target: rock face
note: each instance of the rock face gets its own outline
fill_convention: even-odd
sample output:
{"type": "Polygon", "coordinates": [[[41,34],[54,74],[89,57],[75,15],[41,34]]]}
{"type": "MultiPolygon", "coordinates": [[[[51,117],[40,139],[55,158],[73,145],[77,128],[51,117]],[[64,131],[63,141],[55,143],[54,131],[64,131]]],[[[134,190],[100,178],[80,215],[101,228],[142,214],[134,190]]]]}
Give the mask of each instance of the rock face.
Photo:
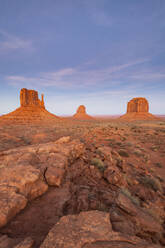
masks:
{"type": "Polygon", "coordinates": [[[12,121],[22,123],[27,122],[46,121],[51,121],[59,119],[58,117],[53,114],[52,114],[45,109],[44,100],[44,96],[42,93],[41,100],[38,97],[38,92],[34,90],[30,90],[23,88],[20,92],[20,107],[14,111],[1,117],[0,116],[0,120],[5,121],[12,121]]]}
{"type": "Polygon", "coordinates": [[[94,119],[86,113],[86,109],[84,105],[80,105],[78,108],[76,114],[72,117],[75,119],[83,120],[94,119]]]}
{"type": "Polygon", "coordinates": [[[43,243],[39,248],[51,248],[55,247],[64,248],[104,248],[116,248],[116,247],[120,248],[124,248],[126,247],[131,248],[135,247],[140,248],[155,248],[159,246],[153,246],[144,241],[137,237],[121,234],[112,230],[112,226],[110,221],[110,217],[108,213],[99,211],[90,211],[88,212],[82,212],[78,215],[70,215],[62,217],[58,223],[54,226],[43,243]]]}
{"type": "Polygon", "coordinates": [[[138,112],[136,113],[143,112],[148,113],[149,111],[149,106],[148,101],[144,98],[134,98],[128,102],[127,107],[127,113],[138,112]]]}
{"type": "Polygon", "coordinates": [[[86,114],[86,109],[84,105],[80,105],[77,110],[77,113],[82,114],[86,114]]]}
{"type": "Polygon", "coordinates": [[[28,90],[24,88],[22,90],[21,88],[20,95],[20,103],[21,107],[25,107],[29,106],[40,107],[45,108],[44,103],[44,96],[42,93],[42,97],[41,101],[38,97],[38,92],[34,90],[28,90]]]}
{"type": "Polygon", "coordinates": [[[121,119],[130,121],[135,120],[151,120],[158,119],[155,116],[149,113],[149,104],[147,100],[147,99],[141,97],[137,97],[130,100],[127,105],[127,113],[119,118],[121,119]]]}
{"type": "Polygon", "coordinates": [[[84,150],[84,145],[77,140],[71,141],[69,137],[64,137],[54,142],[44,144],[28,146],[9,150],[0,153],[0,228],[4,226],[19,212],[26,207],[28,201],[30,201],[44,194],[47,190],[49,185],[59,187],[63,182],[63,180],[69,165],[70,165],[78,158],[83,154],[84,150]]]}
{"type": "Polygon", "coordinates": [[[27,203],[27,199],[22,195],[17,193],[17,188],[8,186],[9,185],[2,185],[4,186],[0,186],[0,228],[5,225],[18,213],[23,209],[24,209],[27,203]]]}

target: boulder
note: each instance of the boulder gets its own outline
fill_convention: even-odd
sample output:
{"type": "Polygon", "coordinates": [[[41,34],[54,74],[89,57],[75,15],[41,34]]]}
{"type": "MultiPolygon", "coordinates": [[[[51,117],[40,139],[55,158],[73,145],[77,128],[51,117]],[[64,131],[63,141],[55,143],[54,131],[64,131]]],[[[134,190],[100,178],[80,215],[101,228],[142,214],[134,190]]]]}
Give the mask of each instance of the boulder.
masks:
{"type": "Polygon", "coordinates": [[[19,193],[23,195],[30,200],[35,198],[41,195],[47,191],[48,187],[43,180],[40,170],[39,170],[35,168],[30,165],[26,166],[20,165],[16,165],[18,166],[10,166],[0,169],[0,175],[1,173],[0,181],[0,185],[8,186],[11,187],[15,187],[19,193]]]}
{"type": "Polygon", "coordinates": [[[45,143],[47,144],[33,145],[8,150],[0,153],[0,222],[0,227],[6,225],[8,221],[12,218],[26,206],[27,200],[31,201],[33,199],[45,193],[48,189],[48,185],[53,186],[60,186],[63,182],[64,177],[67,171],[69,166],[78,158],[84,153],[84,145],[79,140],[75,140],[71,141],[69,137],[63,137],[55,142],[45,143]]]}
{"type": "Polygon", "coordinates": [[[0,247],[3,248],[9,248],[13,247],[14,243],[15,243],[13,239],[10,238],[6,235],[2,235],[1,237],[0,235],[0,247]]]}
{"type": "Polygon", "coordinates": [[[13,187],[5,185],[0,185],[0,228],[4,226],[19,212],[23,209],[24,209],[27,203],[27,199],[22,195],[18,193],[16,187],[13,187]]]}
{"type": "Polygon", "coordinates": [[[160,223],[144,209],[137,205],[133,196],[128,196],[120,192],[116,200],[116,208],[111,208],[110,211],[110,217],[112,224],[114,230],[125,234],[130,233],[133,235],[137,235],[152,240],[161,240],[162,238],[163,229],[160,223]]]}
{"type": "Polygon", "coordinates": [[[32,248],[34,243],[34,241],[29,237],[27,238],[25,238],[22,242],[12,248],[32,248]]]}
{"type": "Polygon", "coordinates": [[[153,246],[142,240],[138,237],[120,234],[112,230],[112,226],[109,218],[109,214],[105,212],[97,211],[91,211],[87,212],[82,212],[78,215],[70,215],[62,217],[58,223],[51,229],[43,243],[39,248],[52,248],[56,247],[61,248],[79,248],[90,247],[94,248],[99,247],[110,248],[108,247],[117,248],[115,247],[122,248],[126,247],[131,248],[137,247],[142,248],[157,247],[159,246],[153,246]]]}

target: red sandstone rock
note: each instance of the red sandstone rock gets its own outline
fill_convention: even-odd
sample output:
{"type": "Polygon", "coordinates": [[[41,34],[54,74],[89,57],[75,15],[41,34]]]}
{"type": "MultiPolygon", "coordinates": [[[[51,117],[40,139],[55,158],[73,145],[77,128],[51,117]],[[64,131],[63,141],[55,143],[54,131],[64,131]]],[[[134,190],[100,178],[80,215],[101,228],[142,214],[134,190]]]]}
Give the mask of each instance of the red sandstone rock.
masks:
{"type": "Polygon", "coordinates": [[[38,96],[38,92],[34,90],[28,90],[24,88],[22,90],[21,88],[20,95],[20,101],[21,107],[32,106],[36,107],[40,107],[45,108],[44,103],[44,96],[42,93],[42,100],[39,100],[38,96]]]}
{"type": "Polygon", "coordinates": [[[127,107],[127,113],[134,112],[147,112],[148,114],[149,110],[149,106],[148,101],[144,98],[134,98],[128,102],[127,107]]]}
{"type": "Polygon", "coordinates": [[[29,237],[27,238],[25,238],[22,242],[12,248],[32,248],[34,243],[34,241],[29,237]]]}
{"type": "Polygon", "coordinates": [[[119,193],[118,197],[116,200],[117,207],[115,208],[110,209],[110,218],[112,223],[113,229],[114,230],[122,233],[134,235],[139,235],[142,237],[147,237],[148,235],[148,240],[149,239],[151,232],[152,234],[152,238],[154,239],[161,238],[162,233],[163,229],[159,221],[157,220],[152,216],[145,210],[144,210],[139,206],[138,206],[136,202],[133,202],[133,198],[129,197],[122,193],[119,193]]]}
{"type": "Polygon", "coordinates": [[[86,109],[84,105],[80,105],[77,110],[77,113],[86,114],[86,109]]]}
{"type": "Polygon", "coordinates": [[[17,190],[17,192],[23,195],[27,198],[29,199],[33,199],[41,195],[47,191],[48,187],[44,182],[41,175],[40,170],[34,168],[30,165],[28,165],[24,166],[19,164],[20,165],[13,166],[9,166],[0,169],[0,176],[1,174],[0,181],[0,185],[5,185],[11,187],[15,187],[17,190]]]}
{"type": "Polygon", "coordinates": [[[146,242],[135,236],[123,235],[112,230],[112,226],[109,218],[109,214],[105,212],[97,211],[90,211],[88,212],[82,212],[78,215],[70,215],[62,217],[58,223],[51,230],[43,243],[39,248],[51,248],[55,247],[62,248],[76,248],[93,247],[91,248],[102,247],[123,248],[127,247],[132,248],[134,247],[139,248],[150,248],[155,246],[150,245],[146,242]]]}
{"type": "Polygon", "coordinates": [[[28,90],[24,88],[20,90],[20,107],[14,111],[8,114],[4,115],[0,117],[0,120],[5,121],[12,121],[22,123],[27,122],[46,121],[57,120],[58,117],[53,114],[52,114],[45,109],[44,101],[44,97],[42,93],[42,97],[41,101],[38,97],[38,92],[34,90],[28,90]]]}
{"type": "Polygon", "coordinates": [[[27,199],[22,195],[17,193],[17,191],[16,187],[13,187],[5,185],[1,185],[0,188],[0,228],[5,225],[19,212],[23,209],[24,209],[27,203],[27,199]]]}
{"type": "Polygon", "coordinates": [[[126,182],[124,179],[123,175],[122,174],[118,168],[114,166],[107,168],[104,172],[104,176],[110,184],[120,186],[126,186],[127,183],[126,182]]]}
{"type": "Polygon", "coordinates": [[[149,105],[148,101],[144,98],[138,97],[139,98],[134,98],[128,102],[127,107],[127,113],[119,118],[121,119],[130,121],[133,120],[141,120],[158,119],[155,116],[149,113],[149,105]]]}
{"type": "Polygon", "coordinates": [[[94,119],[86,113],[86,109],[84,105],[80,105],[77,110],[76,114],[74,115],[73,116],[74,120],[75,119],[83,120],[94,119]]]}
{"type": "Polygon", "coordinates": [[[13,149],[5,151],[0,153],[0,222],[0,228],[5,225],[20,211],[26,207],[27,201],[35,198],[45,193],[48,189],[48,185],[59,186],[62,184],[65,173],[70,165],[78,158],[83,154],[84,150],[84,145],[77,140],[70,141],[70,137],[63,137],[55,142],[45,143],[47,144],[34,145],[13,149]],[[44,181],[44,177],[47,183],[47,185],[44,181]]]}

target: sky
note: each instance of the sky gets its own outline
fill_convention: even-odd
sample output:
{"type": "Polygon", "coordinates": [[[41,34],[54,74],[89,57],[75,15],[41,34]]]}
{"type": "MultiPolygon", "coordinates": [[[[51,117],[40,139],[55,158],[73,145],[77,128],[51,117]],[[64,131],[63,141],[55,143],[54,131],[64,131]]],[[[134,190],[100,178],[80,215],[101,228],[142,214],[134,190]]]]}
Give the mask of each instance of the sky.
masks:
{"type": "Polygon", "coordinates": [[[151,114],[165,114],[165,0],[27,0],[0,0],[0,115],[14,110],[19,107],[19,92],[21,88],[33,89],[38,91],[40,96],[44,92],[46,109],[57,115],[73,115],[79,105],[85,105],[89,115],[112,115],[125,113],[127,102],[134,97],[146,97],[149,102],[151,114]]]}

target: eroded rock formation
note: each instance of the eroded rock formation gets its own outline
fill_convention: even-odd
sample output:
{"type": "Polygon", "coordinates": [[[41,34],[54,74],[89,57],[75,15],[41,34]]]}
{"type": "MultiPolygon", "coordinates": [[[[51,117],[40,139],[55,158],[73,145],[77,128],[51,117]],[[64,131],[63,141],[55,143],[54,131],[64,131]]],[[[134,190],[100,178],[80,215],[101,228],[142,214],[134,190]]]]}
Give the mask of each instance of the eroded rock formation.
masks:
{"type": "Polygon", "coordinates": [[[128,102],[127,107],[127,113],[138,112],[136,113],[143,112],[148,113],[149,111],[149,106],[148,101],[144,98],[134,98],[128,102]]]}
{"type": "Polygon", "coordinates": [[[75,115],[73,117],[74,119],[78,119],[83,120],[94,119],[86,113],[86,107],[84,105],[80,105],[77,110],[75,115]]]}
{"type": "Polygon", "coordinates": [[[58,117],[53,114],[52,114],[45,109],[44,99],[44,95],[42,93],[41,97],[41,101],[38,96],[38,92],[34,90],[30,90],[23,88],[20,92],[20,107],[14,111],[1,117],[0,120],[4,121],[8,121],[8,120],[12,121],[21,122],[19,123],[29,122],[44,121],[57,120],[58,117]]]}
{"type": "Polygon", "coordinates": [[[86,114],[86,109],[84,105],[80,105],[77,110],[77,113],[86,114]]]}
{"type": "Polygon", "coordinates": [[[0,176],[0,228],[5,225],[18,213],[23,209],[24,209],[28,202],[45,193],[48,189],[48,185],[53,186],[60,186],[61,184],[68,166],[68,164],[71,164],[78,158],[83,154],[84,149],[84,145],[77,140],[71,141],[69,137],[65,137],[58,140],[58,141],[49,143],[31,146],[23,147],[6,151],[0,153],[0,176]],[[41,158],[37,161],[37,156],[41,158]]]}
{"type": "Polygon", "coordinates": [[[21,107],[32,106],[36,107],[40,107],[45,108],[44,103],[44,97],[43,93],[42,96],[41,101],[38,97],[38,92],[34,90],[30,90],[23,88],[22,90],[21,88],[20,95],[20,103],[21,107]]]}
{"type": "Polygon", "coordinates": [[[118,247],[119,248],[126,248],[124,247],[132,248],[136,247],[137,248],[159,248],[155,245],[152,245],[141,239],[135,236],[132,236],[113,231],[112,226],[110,221],[110,217],[108,213],[100,211],[91,211],[87,212],[82,212],[78,215],[70,215],[62,217],[58,223],[54,226],[43,243],[40,248],[51,248],[55,247],[72,248],[104,248],[109,247],[114,248],[118,247]]]}
{"type": "Polygon", "coordinates": [[[121,119],[130,121],[137,120],[141,120],[158,119],[155,116],[149,113],[149,104],[146,98],[138,97],[130,100],[127,105],[127,113],[119,118],[121,119]]]}

